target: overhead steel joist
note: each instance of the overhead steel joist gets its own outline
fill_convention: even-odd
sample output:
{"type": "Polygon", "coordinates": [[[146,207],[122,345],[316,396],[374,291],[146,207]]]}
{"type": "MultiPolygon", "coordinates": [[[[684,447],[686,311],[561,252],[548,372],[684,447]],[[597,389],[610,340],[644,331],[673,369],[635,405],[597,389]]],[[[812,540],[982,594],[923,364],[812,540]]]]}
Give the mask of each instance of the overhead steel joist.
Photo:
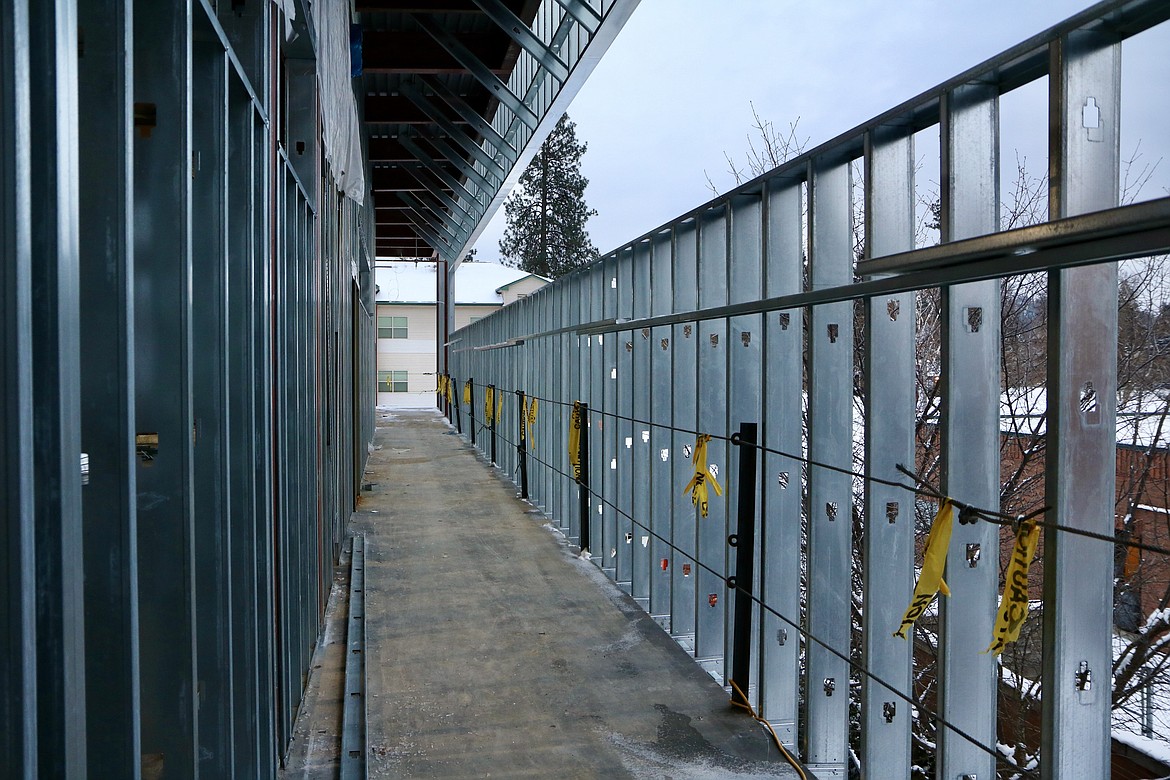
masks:
{"type": "MultiPolygon", "coordinates": [[[[366,56],[364,115],[370,136],[370,157],[377,181],[379,170],[417,161],[442,184],[427,182],[432,197],[444,206],[409,219],[388,209],[378,211],[375,235],[378,256],[401,257],[403,243],[390,240],[391,226],[427,225],[418,234],[453,272],[593,67],[637,4],[635,0],[608,2],[573,0],[476,0],[404,4],[387,0],[370,0],[355,4],[362,17],[366,56]],[[414,62],[399,56],[391,67],[379,49],[390,40],[396,48],[420,53],[414,62]],[[584,34],[585,46],[568,45],[575,29],[584,34]],[[475,220],[463,221],[462,214],[475,214],[475,220]]],[[[387,198],[376,185],[375,198],[380,208],[387,198]]]]}

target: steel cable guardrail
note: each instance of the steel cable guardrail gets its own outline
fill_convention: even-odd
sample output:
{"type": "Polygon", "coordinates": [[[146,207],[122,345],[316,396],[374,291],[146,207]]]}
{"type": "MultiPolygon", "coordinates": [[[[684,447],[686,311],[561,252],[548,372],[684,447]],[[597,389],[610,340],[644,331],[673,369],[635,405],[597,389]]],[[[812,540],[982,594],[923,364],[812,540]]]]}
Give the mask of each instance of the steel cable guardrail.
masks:
{"type": "MultiPolygon", "coordinates": [[[[807,465],[846,475],[864,482],[899,488],[918,496],[938,500],[948,499],[960,512],[960,523],[972,522],[978,518],[997,525],[1016,528],[1025,520],[1031,520],[1038,526],[1060,532],[1162,555],[1170,556],[1170,548],[1128,539],[1122,539],[1049,521],[1042,517],[1050,508],[1043,507],[1025,515],[1013,515],[972,505],[947,496],[927,483],[918,475],[899,464],[900,470],[922,487],[915,487],[902,482],[869,475],[757,443],[752,443],[747,446],[807,465]]],[[[701,431],[644,420],[616,413],[590,408],[590,413],[673,432],[699,436],[701,431]]],[[[727,435],[707,433],[712,438],[738,446],[744,446],[736,434],[727,435]]],[[[572,408],[570,403],[525,393],[530,398],[534,398],[543,403],[572,408]]]]}
{"type": "MultiPolygon", "coordinates": [[[[749,599],[760,608],[791,627],[808,641],[816,644],[845,663],[854,671],[872,680],[895,696],[911,706],[925,713],[938,724],[943,726],[1001,763],[1006,763],[1004,756],[995,749],[980,742],[968,733],[944,718],[932,709],[916,701],[848,655],[839,651],[791,619],[736,583],[734,577],[721,572],[654,531],[589,486],[585,486],[590,495],[675,552],[692,561],[697,566],[723,581],[727,588],[749,599]]],[[[581,484],[569,474],[558,467],[529,452],[527,456],[556,474],[576,484],[581,484]]],[[[1012,769],[1023,777],[1036,778],[1041,777],[1035,771],[1012,765],[1012,769]]],[[[509,446],[519,446],[504,435],[496,433],[509,446]]]]}

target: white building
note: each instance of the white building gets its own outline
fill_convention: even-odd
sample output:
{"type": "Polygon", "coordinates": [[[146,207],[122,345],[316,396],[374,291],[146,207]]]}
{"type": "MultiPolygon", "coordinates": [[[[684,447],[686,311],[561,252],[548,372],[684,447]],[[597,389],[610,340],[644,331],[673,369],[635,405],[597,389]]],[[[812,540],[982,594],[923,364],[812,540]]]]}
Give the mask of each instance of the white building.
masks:
{"type": "MultiPolygon", "coordinates": [[[[387,262],[379,261],[376,268],[378,345],[377,368],[378,405],[397,407],[428,407],[435,405],[437,352],[437,291],[436,264],[432,262],[397,261],[387,262]]],[[[530,294],[550,281],[518,269],[492,263],[464,262],[456,269],[454,286],[455,328],[460,328],[530,294]]]]}

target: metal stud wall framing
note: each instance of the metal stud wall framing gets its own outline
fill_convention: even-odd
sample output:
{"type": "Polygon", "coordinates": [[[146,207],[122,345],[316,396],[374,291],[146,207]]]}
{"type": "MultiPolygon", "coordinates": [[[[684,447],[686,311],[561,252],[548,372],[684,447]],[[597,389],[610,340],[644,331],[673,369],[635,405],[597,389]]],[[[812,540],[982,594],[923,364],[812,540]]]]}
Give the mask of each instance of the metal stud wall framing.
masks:
{"type": "MultiPolygon", "coordinates": [[[[589,266],[454,334],[450,374],[540,399],[535,448],[528,459],[531,500],[715,677],[726,682],[734,629],[730,606],[738,595],[725,584],[740,554],[755,554],[758,604],[751,626],[751,700],[788,746],[798,747],[818,777],[846,777],[850,767],[850,678],[861,684],[858,760],[864,777],[903,777],[909,773],[913,643],[891,637],[912,594],[915,556],[915,494],[868,479],[905,480],[894,467],[915,460],[915,290],[941,288],[945,323],[942,331],[944,492],[992,511],[999,509],[999,276],[1050,270],[1049,396],[1061,400],[1050,412],[1049,521],[1112,534],[1112,439],[1116,260],[1170,250],[1170,198],[1117,209],[1119,41],[1167,19],[1165,4],[1121,0],[1100,5],[633,241],[589,266]],[[1052,221],[1105,211],[1078,222],[999,232],[999,95],[1046,75],[1051,81],[1052,221]],[[759,422],[762,443],[755,552],[732,548],[738,448],[728,439],[741,422],[759,422]],[[914,248],[914,159],[936,153],[942,170],[942,246],[914,248]],[[580,538],[577,502],[566,453],[570,405],[588,403],[590,539],[580,538]],[[696,432],[714,434],[705,464],[726,490],[701,518],[682,489],[690,478],[696,432]],[[1103,136],[1087,140],[1079,116],[1088,95],[1101,107],[1103,136]],[[939,126],[938,149],[914,148],[915,133],[939,126]],[[854,257],[857,215],[861,215],[864,257],[854,257]],[[863,358],[855,358],[855,322],[864,325],[863,358]],[[1087,418],[1080,402],[1091,391],[1100,408],[1087,418]],[[856,416],[854,387],[865,388],[863,415],[856,416]],[[864,531],[863,550],[854,550],[855,521],[864,531]],[[854,466],[854,447],[865,446],[862,466],[854,466]]],[[[1108,774],[1108,681],[1112,544],[1048,531],[1042,774],[1047,777],[1108,774]],[[1074,688],[1082,664],[1107,682],[1074,688]]],[[[986,653],[999,594],[999,527],[981,522],[954,525],[946,577],[954,595],[939,608],[938,777],[995,776],[997,661],[986,653]]],[[[507,410],[497,432],[504,448],[519,435],[507,410]]]]}
{"type": "Polygon", "coordinates": [[[373,432],[372,210],[340,197],[323,173],[312,38],[300,3],[298,37],[286,42],[281,14],[271,2],[83,0],[19,1],[0,8],[0,296],[0,375],[4,390],[0,495],[3,499],[0,689],[0,737],[6,777],[274,777],[291,735],[341,545],[373,432]]]}

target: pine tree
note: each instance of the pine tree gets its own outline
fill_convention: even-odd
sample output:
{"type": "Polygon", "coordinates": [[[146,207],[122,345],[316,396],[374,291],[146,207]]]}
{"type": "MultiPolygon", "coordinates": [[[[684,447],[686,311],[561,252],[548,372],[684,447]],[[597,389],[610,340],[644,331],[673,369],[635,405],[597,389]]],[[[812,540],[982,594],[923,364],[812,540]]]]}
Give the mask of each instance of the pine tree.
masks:
{"type": "Polygon", "coordinates": [[[583,193],[589,181],[580,172],[580,161],[588,145],[577,140],[575,126],[566,113],[560,120],[520,178],[518,187],[505,202],[506,228],[498,247],[505,262],[526,271],[551,278],[556,278],[592,262],[599,255],[588,235],[585,222],[597,212],[586,205],[583,193]]]}

